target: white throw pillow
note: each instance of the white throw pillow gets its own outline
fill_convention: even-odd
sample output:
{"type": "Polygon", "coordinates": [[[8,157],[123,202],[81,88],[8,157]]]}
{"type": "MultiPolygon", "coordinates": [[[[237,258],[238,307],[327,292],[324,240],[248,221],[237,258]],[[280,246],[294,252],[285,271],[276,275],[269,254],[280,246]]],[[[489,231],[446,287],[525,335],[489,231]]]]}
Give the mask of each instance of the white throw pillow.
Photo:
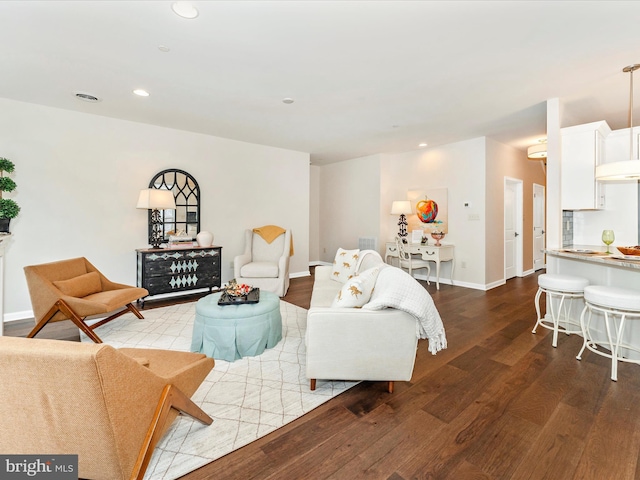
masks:
{"type": "Polygon", "coordinates": [[[332,307],[360,308],[368,302],[374,289],[376,280],[379,272],[379,267],[375,267],[364,271],[361,273],[350,278],[344,285],[338,293],[332,303],[332,307]]]}
{"type": "Polygon", "coordinates": [[[355,273],[358,262],[360,250],[358,249],[350,250],[346,250],[339,248],[336,254],[333,264],[331,279],[344,284],[348,279],[352,277],[355,273]]]}

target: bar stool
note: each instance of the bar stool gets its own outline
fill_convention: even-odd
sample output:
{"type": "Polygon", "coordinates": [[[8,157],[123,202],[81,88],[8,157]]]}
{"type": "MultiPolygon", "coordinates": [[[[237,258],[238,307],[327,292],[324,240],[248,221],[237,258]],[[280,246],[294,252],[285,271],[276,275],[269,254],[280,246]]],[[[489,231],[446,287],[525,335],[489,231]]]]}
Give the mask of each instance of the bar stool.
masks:
{"type": "Polygon", "coordinates": [[[584,291],[585,306],[580,317],[580,322],[584,339],[582,348],[576,358],[580,360],[585,348],[597,354],[612,359],[611,379],[617,382],[617,360],[633,363],[640,364],[640,360],[631,359],[620,356],[620,347],[640,353],[640,348],[623,343],[625,322],[626,318],[640,318],[640,291],[626,289],[615,287],[594,285],[586,287],[584,291]],[[597,329],[592,329],[591,320],[594,311],[604,315],[604,324],[606,332],[606,341],[597,342],[591,334],[597,329]],[[607,353],[597,349],[599,343],[606,347],[607,342],[611,353],[607,353]],[[585,322],[587,310],[589,314],[585,322]]]}
{"type": "Polygon", "coordinates": [[[568,334],[577,333],[583,333],[577,318],[571,318],[571,308],[574,299],[583,297],[583,292],[589,281],[585,278],[577,276],[556,274],[541,274],[538,278],[538,282],[539,288],[535,297],[535,303],[537,315],[537,321],[532,331],[535,335],[538,325],[553,331],[552,347],[557,347],[558,331],[568,334]],[[541,317],[540,298],[543,292],[547,294],[551,320],[541,317]],[[554,309],[554,299],[557,303],[557,308],[554,309]],[[576,329],[569,329],[572,325],[576,329]],[[560,325],[561,321],[565,325],[560,325]]]}

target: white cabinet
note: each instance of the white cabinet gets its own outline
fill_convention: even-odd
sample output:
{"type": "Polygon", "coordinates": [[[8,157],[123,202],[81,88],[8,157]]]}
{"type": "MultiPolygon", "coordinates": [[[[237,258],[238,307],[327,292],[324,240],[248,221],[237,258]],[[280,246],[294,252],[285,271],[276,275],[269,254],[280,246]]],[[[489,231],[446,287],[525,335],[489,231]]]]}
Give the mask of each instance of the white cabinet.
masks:
{"type": "Polygon", "coordinates": [[[600,183],[595,180],[595,167],[604,162],[606,137],[612,132],[606,121],[600,121],[587,124],[563,128],[561,130],[562,151],[561,156],[561,210],[591,210],[604,208],[605,204],[604,191],[600,183]]]}

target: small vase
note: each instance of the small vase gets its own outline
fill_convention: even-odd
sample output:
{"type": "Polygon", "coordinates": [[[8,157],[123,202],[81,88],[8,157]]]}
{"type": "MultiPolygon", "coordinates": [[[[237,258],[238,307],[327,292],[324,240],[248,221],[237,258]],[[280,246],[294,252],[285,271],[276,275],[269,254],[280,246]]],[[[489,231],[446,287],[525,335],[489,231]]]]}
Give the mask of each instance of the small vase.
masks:
{"type": "Polygon", "coordinates": [[[440,240],[444,238],[445,236],[445,234],[441,232],[433,232],[432,234],[431,232],[431,237],[436,240],[435,246],[441,246],[440,240]]]}
{"type": "Polygon", "coordinates": [[[9,233],[10,233],[10,218],[0,218],[0,232],[9,233]]]}
{"type": "Polygon", "coordinates": [[[196,235],[196,240],[199,246],[202,247],[209,247],[212,245],[213,241],[213,234],[210,232],[206,231],[202,231],[196,235]]]}

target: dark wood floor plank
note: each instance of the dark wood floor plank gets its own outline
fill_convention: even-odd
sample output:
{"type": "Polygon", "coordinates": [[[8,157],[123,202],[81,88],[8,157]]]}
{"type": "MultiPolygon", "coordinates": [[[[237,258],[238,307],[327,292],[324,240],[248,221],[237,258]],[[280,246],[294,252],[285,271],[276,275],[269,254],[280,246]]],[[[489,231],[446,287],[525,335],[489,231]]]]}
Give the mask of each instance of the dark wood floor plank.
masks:
{"type": "Polygon", "coordinates": [[[423,445],[437,442],[442,428],[444,424],[438,419],[421,410],[417,410],[408,418],[385,436],[372,443],[359,455],[334,473],[326,478],[340,480],[351,478],[388,478],[394,474],[399,464],[409,458],[421,458],[424,452],[423,445]]]}
{"type": "Polygon", "coordinates": [[[594,416],[584,410],[561,403],[524,456],[511,478],[522,480],[545,479],[549,480],[571,478],[585,447],[585,439],[588,435],[594,416]]]}
{"type": "Polygon", "coordinates": [[[633,479],[636,472],[640,449],[640,392],[635,385],[621,383],[618,381],[611,384],[601,409],[595,417],[584,451],[573,477],[575,479],[592,478],[633,479]]]}
{"type": "Polygon", "coordinates": [[[579,366],[574,356],[562,355],[552,347],[548,346],[554,354],[554,358],[542,374],[529,386],[510,407],[510,412],[514,415],[540,425],[544,425],[555,410],[567,391],[570,387],[569,379],[573,379],[579,366]]]}
{"type": "Polygon", "coordinates": [[[491,423],[478,439],[475,445],[470,448],[465,458],[469,462],[475,465],[483,471],[496,478],[510,478],[513,473],[531,447],[541,428],[537,425],[523,419],[518,418],[506,413],[491,423]]]}

